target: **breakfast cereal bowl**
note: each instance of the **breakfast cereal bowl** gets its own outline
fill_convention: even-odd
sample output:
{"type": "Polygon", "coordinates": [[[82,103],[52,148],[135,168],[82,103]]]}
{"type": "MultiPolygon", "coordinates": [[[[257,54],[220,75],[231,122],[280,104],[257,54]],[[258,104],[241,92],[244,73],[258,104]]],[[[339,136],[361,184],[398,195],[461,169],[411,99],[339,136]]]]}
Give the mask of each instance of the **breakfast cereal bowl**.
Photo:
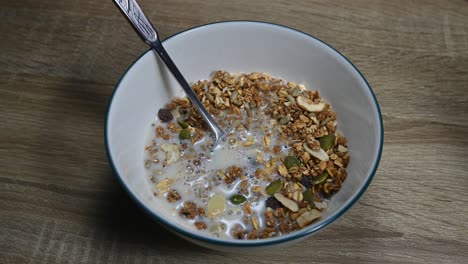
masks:
{"type": "MultiPolygon", "coordinates": [[[[232,73],[242,73],[261,72],[288,81],[295,81],[301,89],[318,90],[323,100],[330,104],[336,114],[337,130],[347,137],[347,144],[338,146],[340,150],[330,164],[338,164],[336,169],[340,169],[345,158],[351,156],[347,165],[347,176],[335,193],[327,201],[326,208],[311,209],[321,205],[312,201],[307,210],[321,210],[319,219],[300,226],[300,229],[279,235],[272,234],[266,238],[241,240],[224,236],[214,236],[191,226],[174,210],[165,209],[160,198],[148,178],[148,166],[145,155],[148,141],[147,136],[152,124],[158,120],[158,111],[163,108],[175,97],[184,95],[181,88],[160,59],[150,50],[141,55],[128,69],[119,82],[110,101],[105,128],[105,139],[108,156],[117,178],[134,201],[152,218],[176,234],[199,245],[218,250],[259,249],[296,242],[309,236],[336,220],[355,204],[369,185],[377,169],[383,145],[383,128],[381,115],[377,101],[367,81],[351,62],[330,46],[318,39],[305,33],[286,27],[267,23],[246,21],[233,21],[204,25],[184,31],[166,39],[163,44],[189,83],[211,78],[215,71],[222,70],[232,73]]],[[[274,193],[275,201],[281,201],[285,196],[274,193]]],[[[257,196],[268,195],[262,188],[257,196]]],[[[291,209],[290,219],[299,208],[291,209]]],[[[315,112],[304,119],[311,122],[308,117],[315,118],[315,112]]],[[[300,101],[288,95],[294,103],[300,101]]],[[[331,161],[327,155],[324,165],[331,161]]],[[[286,173],[294,174],[288,166],[286,173]]],[[[161,183],[162,179],[156,179],[153,183],[161,183]]],[[[305,188],[299,180],[297,186],[305,188]]],[[[277,124],[273,117],[271,125],[277,124]]],[[[299,166],[306,165],[303,159],[299,166]]],[[[305,213],[306,209],[301,208],[300,212],[305,213]]],[[[339,144],[334,137],[334,145],[339,144]]],[[[271,175],[279,174],[276,170],[271,175]]]]}

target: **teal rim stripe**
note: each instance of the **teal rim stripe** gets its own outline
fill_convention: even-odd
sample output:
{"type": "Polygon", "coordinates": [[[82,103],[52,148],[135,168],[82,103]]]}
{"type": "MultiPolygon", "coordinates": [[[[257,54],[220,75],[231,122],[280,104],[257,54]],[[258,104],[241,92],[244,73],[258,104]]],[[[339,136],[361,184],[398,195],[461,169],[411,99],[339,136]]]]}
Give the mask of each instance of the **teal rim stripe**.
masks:
{"type": "Polygon", "coordinates": [[[325,227],[337,219],[351,208],[359,199],[368,187],[374,177],[381,159],[384,139],[384,130],[381,111],[375,95],[371,87],[365,78],[352,62],[337,50],[325,42],[307,33],[285,26],[267,22],[246,20],[234,20],[232,21],[223,21],[206,24],[198,26],[182,31],[171,36],[164,40],[163,43],[181,34],[201,28],[212,25],[227,23],[255,23],[268,25],[290,30],[309,37],[322,43],[337,53],[349,63],[364,81],[371,94],[378,113],[380,132],[380,139],[378,155],[374,163],[373,168],[364,185],[352,199],[342,208],[337,211],[334,216],[327,219],[315,227],[311,229],[300,231],[296,231],[292,236],[273,240],[236,240],[228,241],[218,240],[196,234],[197,233],[191,233],[171,223],[157,215],[137,198],[124,183],[122,178],[118,172],[110,153],[109,143],[107,134],[108,130],[109,114],[115,94],[116,94],[121,82],[125,77],[130,69],[147,53],[151,51],[151,48],[141,55],[127,68],[117,84],[110,98],[107,110],[104,133],[106,150],[108,159],[115,174],[119,182],[130,196],[139,206],[147,214],[154,219],[163,224],[167,227],[187,237],[204,242],[225,246],[240,247],[249,247],[253,246],[257,247],[283,243],[311,234],[325,227]]]}

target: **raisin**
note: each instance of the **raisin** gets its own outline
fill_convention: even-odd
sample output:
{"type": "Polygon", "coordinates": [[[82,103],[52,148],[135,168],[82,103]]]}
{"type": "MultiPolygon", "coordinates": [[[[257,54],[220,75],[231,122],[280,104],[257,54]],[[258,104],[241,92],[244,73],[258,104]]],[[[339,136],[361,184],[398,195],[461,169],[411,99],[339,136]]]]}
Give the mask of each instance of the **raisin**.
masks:
{"type": "Polygon", "coordinates": [[[311,188],[312,184],[312,181],[310,177],[303,175],[300,181],[299,181],[302,185],[308,189],[311,188]]]}
{"type": "Polygon", "coordinates": [[[168,122],[172,120],[173,118],[173,116],[170,110],[168,109],[163,109],[165,108],[158,110],[158,116],[162,123],[163,122],[168,122]]]}
{"type": "Polygon", "coordinates": [[[272,209],[275,209],[283,207],[283,206],[275,197],[271,196],[266,200],[266,207],[268,207],[272,209]]]}

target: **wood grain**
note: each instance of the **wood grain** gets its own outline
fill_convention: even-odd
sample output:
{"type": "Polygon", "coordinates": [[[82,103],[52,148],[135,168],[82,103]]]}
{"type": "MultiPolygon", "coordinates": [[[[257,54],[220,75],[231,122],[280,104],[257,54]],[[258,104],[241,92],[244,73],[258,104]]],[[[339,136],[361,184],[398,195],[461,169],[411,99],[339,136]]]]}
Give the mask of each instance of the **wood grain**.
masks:
{"type": "Polygon", "coordinates": [[[137,209],[117,183],[108,164],[103,143],[103,131],[106,108],[114,86],[125,69],[146,48],[110,1],[74,0],[17,0],[2,2],[0,12],[0,243],[0,263],[286,263],[467,263],[468,252],[468,2],[460,0],[440,1],[435,0],[395,1],[371,0],[305,1],[268,0],[252,1],[225,1],[139,0],[164,38],[187,28],[216,21],[249,19],[272,22],[296,28],[320,38],[335,47],[355,63],[371,84],[381,105],[385,128],[385,144],[382,160],[375,179],[364,196],[348,213],[322,232],[292,247],[248,255],[220,253],[197,247],[170,234],[137,209]]]}

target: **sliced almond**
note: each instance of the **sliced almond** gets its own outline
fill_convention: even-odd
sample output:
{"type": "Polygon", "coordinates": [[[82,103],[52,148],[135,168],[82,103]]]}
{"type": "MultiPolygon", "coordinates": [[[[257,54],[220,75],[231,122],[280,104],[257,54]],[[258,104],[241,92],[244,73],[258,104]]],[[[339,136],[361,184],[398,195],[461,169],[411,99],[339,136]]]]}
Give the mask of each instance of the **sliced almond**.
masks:
{"type": "Polygon", "coordinates": [[[275,193],[274,196],[279,202],[289,209],[294,212],[297,212],[299,209],[298,205],[294,201],[287,198],[283,195],[280,193],[275,193]]]}
{"type": "Polygon", "coordinates": [[[302,96],[298,96],[296,99],[297,104],[304,110],[308,111],[309,112],[318,112],[322,111],[325,107],[325,103],[321,102],[320,102],[316,104],[311,100],[307,98],[302,96]]]}
{"type": "Polygon", "coordinates": [[[308,225],[321,217],[321,215],[320,211],[314,209],[310,211],[308,211],[304,213],[296,219],[296,221],[301,228],[302,228],[308,225]]]}
{"type": "Polygon", "coordinates": [[[312,150],[305,142],[303,145],[304,150],[305,150],[311,155],[321,160],[322,161],[327,161],[329,160],[329,156],[328,156],[327,152],[326,152],[322,149],[316,150],[312,150]]]}

